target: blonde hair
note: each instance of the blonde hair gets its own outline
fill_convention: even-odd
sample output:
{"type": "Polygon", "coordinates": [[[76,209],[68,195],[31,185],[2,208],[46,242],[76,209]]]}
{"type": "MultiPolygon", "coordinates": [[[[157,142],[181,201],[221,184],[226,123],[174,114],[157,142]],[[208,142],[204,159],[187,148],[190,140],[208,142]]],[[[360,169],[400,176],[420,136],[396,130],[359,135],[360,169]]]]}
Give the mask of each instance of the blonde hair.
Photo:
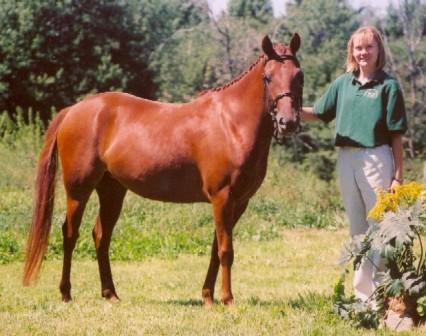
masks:
{"type": "Polygon", "coordinates": [[[380,33],[375,27],[371,26],[365,26],[357,29],[351,36],[348,42],[347,46],[347,50],[346,71],[349,72],[354,72],[359,70],[359,67],[353,55],[354,42],[354,38],[359,35],[363,35],[372,36],[376,42],[378,46],[379,51],[376,66],[376,70],[382,70],[386,63],[386,57],[384,48],[384,44],[380,33]]]}

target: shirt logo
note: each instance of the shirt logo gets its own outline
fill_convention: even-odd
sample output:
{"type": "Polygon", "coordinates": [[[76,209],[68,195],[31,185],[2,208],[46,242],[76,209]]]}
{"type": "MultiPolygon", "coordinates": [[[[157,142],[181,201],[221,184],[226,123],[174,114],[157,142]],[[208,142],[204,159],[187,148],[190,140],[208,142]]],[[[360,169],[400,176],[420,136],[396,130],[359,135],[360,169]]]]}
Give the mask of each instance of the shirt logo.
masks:
{"type": "Polygon", "coordinates": [[[364,96],[370,99],[374,99],[378,97],[378,90],[374,89],[368,89],[364,91],[364,96]]]}

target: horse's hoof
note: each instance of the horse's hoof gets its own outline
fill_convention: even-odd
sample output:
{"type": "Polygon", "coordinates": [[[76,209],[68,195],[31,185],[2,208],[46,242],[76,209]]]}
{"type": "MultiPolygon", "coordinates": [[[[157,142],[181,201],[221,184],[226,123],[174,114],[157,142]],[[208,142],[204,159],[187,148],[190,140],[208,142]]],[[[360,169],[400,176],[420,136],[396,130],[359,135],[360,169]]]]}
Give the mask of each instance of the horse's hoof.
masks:
{"type": "Polygon", "coordinates": [[[108,300],[108,301],[112,303],[116,303],[120,301],[119,297],[117,295],[114,290],[106,289],[108,290],[103,290],[102,294],[102,298],[103,297],[108,300]]]}
{"type": "Polygon", "coordinates": [[[222,298],[221,302],[223,302],[221,303],[227,306],[233,306],[234,304],[234,300],[232,296],[230,297],[222,298]]]}
{"type": "Polygon", "coordinates": [[[210,297],[204,297],[203,300],[204,307],[208,309],[213,307],[214,303],[214,300],[210,297]]]}
{"type": "Polygon", "coordinates": [[[118,296],[113,296],[108,298],[107,298],[109,302],[113,303],[117,303],[120,302],[120,298],[119,300],[118,296]]]}
{"type": "Polygon", "coordinates": [[[72,301],[71,295],[67,294],[63,294],[62,297],[62,302],[67,303],[71,301],[72,301]]]}
{"type": "Polygon", "coordinates": [[[203,288],[202,291],[202,295],[203,303],[206,308],[209,308],[213,306],[214,302],[214,300],[213,291],[207,288],[203,288]]]}

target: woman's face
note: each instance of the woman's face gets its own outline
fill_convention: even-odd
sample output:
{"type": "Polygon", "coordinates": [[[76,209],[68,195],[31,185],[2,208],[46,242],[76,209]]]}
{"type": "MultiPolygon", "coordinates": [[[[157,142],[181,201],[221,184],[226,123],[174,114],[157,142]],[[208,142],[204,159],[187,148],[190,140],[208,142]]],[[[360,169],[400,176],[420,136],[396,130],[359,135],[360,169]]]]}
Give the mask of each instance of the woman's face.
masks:
{"type": "Polygon", "coordinates": [[[354,36],[353,45],[353,56],[360,69],[374,71],[376,68],[379,52],[378,44],[377,43],[372,35],[362,34],[354,36]]]}

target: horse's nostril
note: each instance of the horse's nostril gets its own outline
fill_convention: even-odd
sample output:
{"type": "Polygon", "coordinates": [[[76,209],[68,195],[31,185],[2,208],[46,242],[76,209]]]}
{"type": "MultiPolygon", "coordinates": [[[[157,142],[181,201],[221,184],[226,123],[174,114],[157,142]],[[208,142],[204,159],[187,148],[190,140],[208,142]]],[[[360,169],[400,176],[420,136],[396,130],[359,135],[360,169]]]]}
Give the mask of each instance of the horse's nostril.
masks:
{"type": "Polygon", "coordinates": [[[284,122],[283,125],[282,130],[284,130],[288,132],[293,132],[297,131],[299,127],[299,123],[298,123],[294,121],[286,121],[288,122],[284,122]]]}

